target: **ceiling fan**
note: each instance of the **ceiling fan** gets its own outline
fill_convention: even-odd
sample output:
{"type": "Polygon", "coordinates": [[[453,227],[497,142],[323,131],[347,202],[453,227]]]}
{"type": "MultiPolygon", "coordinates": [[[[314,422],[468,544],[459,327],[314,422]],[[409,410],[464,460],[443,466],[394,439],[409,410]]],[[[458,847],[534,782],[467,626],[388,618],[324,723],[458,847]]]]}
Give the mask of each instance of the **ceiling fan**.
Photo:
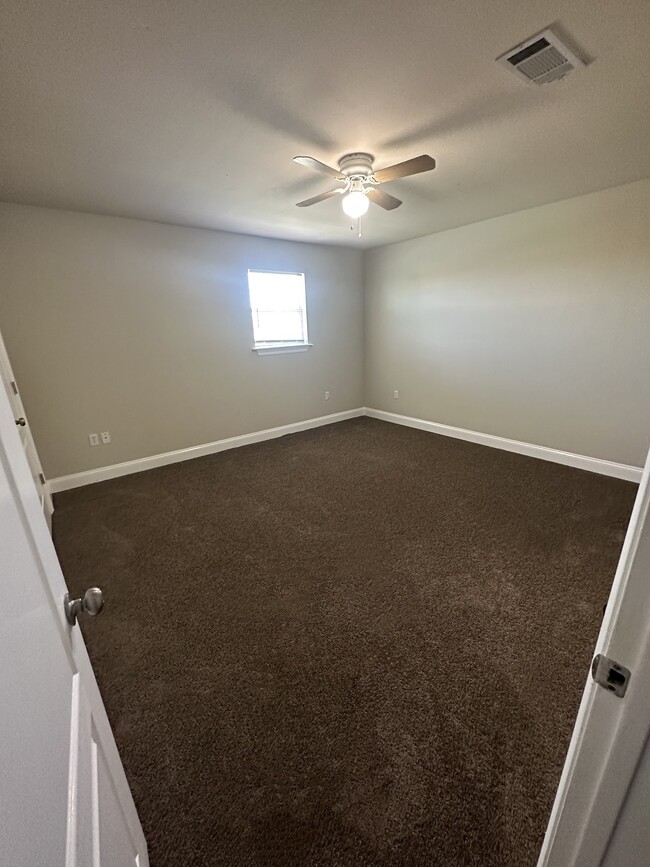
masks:
{"type": "Polygon", "coordinates": [[[376,171],[373,168],[374,157],[367,153],[351,153],[343,156],[339,161],[337,170],[312,157],[306,156],[294,156],[295,162],[334,178],[343,185],[298,203],[297,207],[307,207],[337,195],[343,195],[342,204],[343,211],[351,218],[358,218],[367,212],[370,200],[386,210],[391,210],[401,205],[402,201],[377,188],[380,184],[435,169],[436,161],[430,155],[422,155],[376,171]]]}

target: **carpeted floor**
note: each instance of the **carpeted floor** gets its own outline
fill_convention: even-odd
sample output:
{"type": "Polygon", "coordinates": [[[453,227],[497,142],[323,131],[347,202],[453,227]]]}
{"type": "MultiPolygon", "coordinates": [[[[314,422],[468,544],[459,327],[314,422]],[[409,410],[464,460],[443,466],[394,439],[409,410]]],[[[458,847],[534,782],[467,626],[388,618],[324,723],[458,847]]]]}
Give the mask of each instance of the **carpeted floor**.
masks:
{"type": "Polygon", "coordinates": [[[59,494],[56,499],[55,540],[70,587],[76,592],[95,582],[105,590],[106,611],[83,629],[149,844],[152,867],[201,867],[425,865],[435,867],[527,867],[536,861],[634,497],[635,485],[508,453],[364,418],[59,494]]]}

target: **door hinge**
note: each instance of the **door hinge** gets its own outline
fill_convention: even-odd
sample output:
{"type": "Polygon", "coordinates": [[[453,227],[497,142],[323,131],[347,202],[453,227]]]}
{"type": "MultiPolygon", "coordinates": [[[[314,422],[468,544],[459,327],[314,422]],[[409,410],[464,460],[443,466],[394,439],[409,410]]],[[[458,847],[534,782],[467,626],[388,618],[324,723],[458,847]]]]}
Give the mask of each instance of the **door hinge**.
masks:
{"type": "Polygon", "coordinates": [[[612,659],[603,655],[599,654],[594,657],[592,664],[592,676],[595,682],[618,697],[624,697],[628,686],[631,675],[630,670],[612,659]]]}
{"type": "Polygon", "coordinates": [[[11,386],[13,391],[15,395],[18,395],[18,389],[16,384],[15,381],[12,380],[11,382],[11,386]]]}
{"type": "Polygon", "coordinates": [[[39,478],[39,479],[42,485],[45,485],[46,483],[46,479],[43,473],[41,472],[38,474],[39,478]]]}

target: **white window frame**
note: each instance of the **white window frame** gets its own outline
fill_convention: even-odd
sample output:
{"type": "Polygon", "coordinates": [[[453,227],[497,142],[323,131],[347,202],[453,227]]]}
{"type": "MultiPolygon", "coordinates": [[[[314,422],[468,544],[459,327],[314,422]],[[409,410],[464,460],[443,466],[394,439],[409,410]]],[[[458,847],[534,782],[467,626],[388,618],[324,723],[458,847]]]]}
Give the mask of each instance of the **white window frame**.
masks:
{"type": "Polygon", "coordinates": [[[307,351],[313,344],[309,342],[308,333],[308,324],[305,272],[283,271],[250,268],[247,273],[247,280],[251,318],[251,322],[253,330],[253,351],[260,355],[284,354],[307,351]],[[250,273],[263,274],[275,274],[302,277],[303,285],[303,297],[302,312],[304,341],[297,342],[285,342],[255,341],[255,329],[254,312],[250,296],[250,273]]]}

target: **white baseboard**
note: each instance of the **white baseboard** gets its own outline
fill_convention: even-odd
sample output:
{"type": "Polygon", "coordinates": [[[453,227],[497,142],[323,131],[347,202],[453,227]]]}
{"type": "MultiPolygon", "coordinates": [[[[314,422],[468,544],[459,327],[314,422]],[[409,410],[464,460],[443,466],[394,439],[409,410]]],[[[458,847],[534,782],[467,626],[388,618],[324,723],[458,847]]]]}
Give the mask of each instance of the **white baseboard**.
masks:
{"type": "Polygon", "coordinates": [[[267,440],[365,415],[377,419],[472,442],[638,483],[642,474],[642,468],[590,457],[483,433],[371,408],[358,408],[212,442],[91,470],[50,479],[47,483],[52,494],[106,480],[267,440]]]}
{"type": "Polygon", "coordinates": [[[362,407],[351,410],[344,411],[268,429],[156,455],[50,479],[48,483],[50,492],[54,494],[70,489],[174,463],[192,459],[251,444],[362,416],[366,413],[362,407]]]}
{"type": "Polygon", "coordinates": [[[487,446],[521,454],[528,456],[638,483],[642,475],[642,468],[576,454],[555,449],[478,432],[371,408],[365,408],[365,415],[381,420],[472,442],[487,446]]]}

